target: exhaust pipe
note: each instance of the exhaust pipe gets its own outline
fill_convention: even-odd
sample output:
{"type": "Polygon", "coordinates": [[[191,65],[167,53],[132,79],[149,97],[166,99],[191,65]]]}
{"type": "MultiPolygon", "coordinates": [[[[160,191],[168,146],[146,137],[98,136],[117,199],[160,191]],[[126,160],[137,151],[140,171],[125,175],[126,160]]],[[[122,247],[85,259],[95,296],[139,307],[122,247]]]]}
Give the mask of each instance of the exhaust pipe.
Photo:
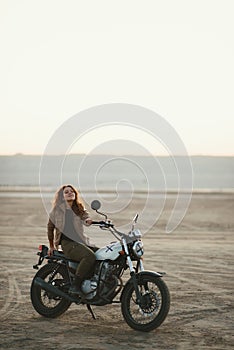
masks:
{"type": "Polygon", "coordinates": [[[80,299],[74,298],[65,293],[59,289],[46,282],[41,278],[40,277],[36,277],[34,280],[34,282],[35,284],[40,286],[43,289],[52,294],[56,296],[59,296],[65,299],[70,301],[71,302],[80,303],[80,299]]]}

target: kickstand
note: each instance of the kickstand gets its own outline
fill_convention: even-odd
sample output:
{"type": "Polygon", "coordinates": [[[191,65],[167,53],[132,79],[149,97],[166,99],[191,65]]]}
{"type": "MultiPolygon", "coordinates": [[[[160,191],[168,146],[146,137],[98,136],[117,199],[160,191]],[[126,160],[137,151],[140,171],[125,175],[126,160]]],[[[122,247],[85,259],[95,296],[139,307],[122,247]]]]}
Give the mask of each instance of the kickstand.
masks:
{"type": "Polygon", "coordinates": [[[90,304],[85,305],[87,306],[87,308],[91,314],[93,319],[97,320],[96,319],[96,317],[90,305],[90,304]]]}

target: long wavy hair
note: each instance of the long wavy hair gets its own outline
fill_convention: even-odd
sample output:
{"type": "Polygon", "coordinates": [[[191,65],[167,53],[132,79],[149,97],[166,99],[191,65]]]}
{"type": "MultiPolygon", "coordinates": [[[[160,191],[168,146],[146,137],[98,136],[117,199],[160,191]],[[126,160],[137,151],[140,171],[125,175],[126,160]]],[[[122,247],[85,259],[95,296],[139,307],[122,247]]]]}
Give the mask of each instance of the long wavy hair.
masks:
{"type": "Polygon", "coordinates": [[[65,201],[64,199],[63,192],[66,187],[70,187],[74,192],[75,194],[75,198],[72,205],[72,210],[78,215],[82,215],[84,212],[85,211],[84,206],[78,197],[78,192],[75,187],[71,186],[73,185],[67,184],[69,185],[64,185],[59,188],[55,194],[54,200],[53,203],[53,207],[59,206],[59,205],[65,201]]]}

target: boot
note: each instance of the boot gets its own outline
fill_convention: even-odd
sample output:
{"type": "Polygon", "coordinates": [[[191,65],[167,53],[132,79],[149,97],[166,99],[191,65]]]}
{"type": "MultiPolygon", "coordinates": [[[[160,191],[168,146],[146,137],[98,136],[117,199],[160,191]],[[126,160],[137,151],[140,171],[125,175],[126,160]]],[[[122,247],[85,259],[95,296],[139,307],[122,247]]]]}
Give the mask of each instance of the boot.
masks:
{"type": "Polygon", "coordinates": [[[75,275],[74,279],[71,286],[69,290],[69,293],[77,295],[77,294],[82,297],[83,295],[82,291],[81,290],[81,285],[83,280],[79,275],[75,275]]]}

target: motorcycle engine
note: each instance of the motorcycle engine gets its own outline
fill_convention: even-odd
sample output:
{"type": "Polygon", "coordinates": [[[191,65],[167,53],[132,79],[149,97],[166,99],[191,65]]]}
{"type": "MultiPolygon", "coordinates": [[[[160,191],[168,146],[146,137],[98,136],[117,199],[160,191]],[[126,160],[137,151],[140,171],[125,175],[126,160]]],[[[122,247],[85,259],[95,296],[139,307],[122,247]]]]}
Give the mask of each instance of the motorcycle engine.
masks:
{"type": "Polygon", "coordinates": [[[97,267],[95,275],[89,280],[84,280],[81,287],[84,294],[86,294],[86,299],[90,300],[94,298],[95,297],[97,293],[97,289],[99,290],[100,296],[105,296],[109,291],[111,289],[116,286],[116,278],[113,277],[113,268],[108,262],[102,261],[98,267],[97,267]],[[98,286],[98,280],[99,282],[99,288],[97,288],[98,286]]]}
{"type": "Polygon", "coordinates": [[[97,281],[93,279],[89,280],[84,280],[81,287],[84,294],[86,294],[86,299],[92,299],[96,295],[97,285],[97,281]]]}

